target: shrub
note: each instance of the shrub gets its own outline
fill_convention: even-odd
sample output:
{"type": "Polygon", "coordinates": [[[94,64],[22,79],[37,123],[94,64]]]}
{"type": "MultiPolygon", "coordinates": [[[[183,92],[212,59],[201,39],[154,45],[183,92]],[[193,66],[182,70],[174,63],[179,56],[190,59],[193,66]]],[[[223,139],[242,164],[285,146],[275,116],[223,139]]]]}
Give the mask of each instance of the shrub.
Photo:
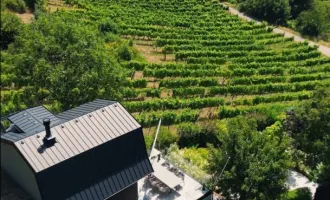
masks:
{"type": "Polygon", "coordinates": [[[119,40],[121,38],[119,36],[114,34],[110,32],[105,34],[104,33],[104,38],[106,43],[114,42],[119,40]]]}
{"type": "Polygon", "coordinates": [[[124,45],[119,49],[118,54],[119,58],[125,61],[130,61],[132,59],[132,55],[128,47],[126,46],[128,45],[124,45]]]}
{"type": "Polygon", "coordinates": [[[194,146],[201,147],[206,147],[207,143],[210,143],[217,146],[219,145],[219,142],[216,136],[217,131],[217,127],[215,122],[201,122],[203,123],[197,125],[193,123],[184,123],[179,125],[178,130],[178,134],[179,136],[178,141],[178,145],[181,147],[190,147],[194,146]]]}
{"type": "Polygon", "coordinates": [[[178,145],[181,147],[186,147],[197,146],[199,141],[198,140],[198,135],[200,134],[201,130],[201,128],[193,123],[183,123],[179,125],[178,130],[178,137],[179,135],[178,141],[178,145]]]}
{"type": "Polygon", "coordinates": [[[258,18],[264,19],[271,22],[281,24],[285,23],[286,21],[290,16],[290,9],[289,0],[275,0],[277,1],[271,0],[244,0],[240,5],[240,9],[248,14],[250,14],[258,18]]]}
{"type": "Polygon", "coordinates": [[[145,133],[144,138],[146,147],[148,151],[150,151],[154,140],[154,135],[148,134],[150,135],[146,135],[145,133]]]}
{"type": "Polygon", "coordinates": [[[290,200],[311,200],[312,198],[312,194],[309,188],[305,187],[301,188],[299,188],[295,190],[288,192],[287,198],[285,199],[290,200]]]}
{"type": "Polygon", "coordinates": [[[321,23],[322,23],[318,18],[317,14],[314,13],[316,12],[310,11],[305,11],[301,13],[297,19],[297,29],[303,34],[314,36],[316,36],[320,34],[321,32],[321,23]]]}
{"type": "Polygon", "coordinates": [[[132,47],[133,47],[134,43],[132,39],[130,39],[128,43],[129,46],[132,47]]]}
{"type": "Polygon", "coordinates": [[[106,20],[102,21],[99,25],[99,28],[100,32],[104,34],[110,32],[115,33],[113,34],[117,34],[118,32],[117,25],[111,21],[106,20]]]}
{"type": "Polygon", "coordinates": [[[7,49],[9,44],[13,42],[16,35],[18,35],[19,31],[22,27],[22,24],[19,18],[15,15],[11,13],[6,12],[2,12],[1,15],[1,26],[0,37],[1,39],[0,44],[0,48],[3,49],[7,49]]]}
{"type": "Polygon", "coordinates": [[[158,135],[157,142],[157,147],[161,148],[159,149],[169,148],[171,144],[176,143],[178,139],[178,135],[171,131],[166,127],[161,127],[160,131],[158,135]]]}
{"type": "Polygon", "coordinates": [[[315,0],[313,3],[312,9],[305,11],[302,12],[297,19],[297,29],[303,34],[314,36],[322,35],[322,34],[326,35],[329,31],[330,23],[329,21],[330,15],[328,11],[330,8],[329,4],[327,2],[323,2],[318,0],[315,0]]]}
{"type": "Polygon", "coordinates": [[[6,0],[2,2],[0,2],[4,4],[6,8],[16,12],[23,13],[26,11],[26,5],[24,1],[25,0],[6,0]]]}

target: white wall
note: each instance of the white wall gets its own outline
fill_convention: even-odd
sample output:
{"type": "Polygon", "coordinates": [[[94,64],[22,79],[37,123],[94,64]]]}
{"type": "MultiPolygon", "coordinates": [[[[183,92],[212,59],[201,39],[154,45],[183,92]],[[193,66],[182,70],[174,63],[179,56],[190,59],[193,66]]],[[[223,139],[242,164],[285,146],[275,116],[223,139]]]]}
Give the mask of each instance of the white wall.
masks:
{"type": "Polygon", "coordinates": [[[6,171],[16,182],[16,183],[20,186],[35,200],[41,200],[41,198],[40,194],[34,174],[27,164],[25,162],[19,153],[14,146],[1,142],[1,166],[2,170],[6,171]]]}

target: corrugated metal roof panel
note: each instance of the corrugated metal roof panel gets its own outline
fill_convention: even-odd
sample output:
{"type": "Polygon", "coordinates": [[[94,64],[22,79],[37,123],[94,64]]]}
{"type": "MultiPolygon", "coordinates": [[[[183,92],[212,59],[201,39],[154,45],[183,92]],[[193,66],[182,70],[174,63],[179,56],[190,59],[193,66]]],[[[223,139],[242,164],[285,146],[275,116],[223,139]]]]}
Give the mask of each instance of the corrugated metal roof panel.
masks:
{"type": "Polygon", "coordinates": [[[15,141],[25,138],[25,137],[21,135],[23,134],[19,134],[11,132],[7,132],[2,134],[1,135],[1,139],[8,141],[15,141]]]}
{"type": "Polygon", "coordinates": [[[63,112],[58,114],[57,117],[66,121],[74,119],[99,109],[110,105],[116,103],[115,101],[104,100],[100,99],[97,99],[93,101],[79,106],[75,108],[63,112]]]}
{"type": "Polygon", "coordinates": [[[8,120],[22,131],[24,133],[6,133],[1,135],[1,138],[11,142],[15,142],[24,138],[26,138],[44,130],[43,119],[48,117],[51,121],[51,126],[53,126],[57,125],[61,123],[61,120],[54,115],[44,107],[42,106],[37,106],[39,107],[30,108],[20,112],[14,114],[7,117],[8,120]]]}
{"type": "Polygon", "coordinates": [[[108,106],[72,120],[51,128],[51,132],[56,138],[57,143],[53,146],[49,148],[43,148],[43,139],[45,135],[45,131],[38,133],[39,137],[31,136],[16,142],[15,145],[25,149],[22,153],[28,161],[33,163],[36,167],[36,172],[42,171],[71,157],[82,153],[124,134],[132,131],[141,127],[132,116],[128,115],[126,110],[122,109],[122,107],[119,103],[115,103],[108,106]],[[39,153],[40,149],[44,153],[39,153]],[[36,159],[40,162],[35,162],[36,159]]]}

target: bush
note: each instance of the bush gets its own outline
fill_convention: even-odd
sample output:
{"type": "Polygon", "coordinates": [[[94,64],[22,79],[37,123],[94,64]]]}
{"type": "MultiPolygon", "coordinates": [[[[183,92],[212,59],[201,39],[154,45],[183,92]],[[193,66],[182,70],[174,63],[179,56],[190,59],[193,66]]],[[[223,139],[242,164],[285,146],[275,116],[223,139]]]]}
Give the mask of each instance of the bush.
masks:
{"type": "Polygon", "coordinates": [[[114,42],[120,40],[120,37],[119,36],[114,34],[110,32],[105,34],[104,35],[104,39],[106,43],[114,42]]]}
{"type": "Polygon", "coordinates": [[[6,12],[2,12],[1,15],[1,26],[0,37],[1,39],[0,44],[0,48],[3,49],[7,49],[9,44],[13,42],[15,37],[19,32],[19,31],[22,27],[22,24],[19,18],[15,15],[11,13],[6,12]]]}
{"type": "Polygon", "coordinates": [[[134,43],[132,39],[130,39],[128,43],[129,46],[132,47],[133,47],[134,43]]]}
{"type": "Polygon", "coordinates": [[[295,19],[299,16],[299,14],[302,12],[311,8],[312,6],[312,4],[313,0],[290,0],[291,12],[291,16],[294,20],[295,19]]]}
{"type": "Polygon", "coordinates": [[[181,148],[184,147],[191,147],[195,146],[200,147],[206,147],[207,143],[210,143],[217,146],[219,145],[219,141],[216,136],[217,131],[217,127],[215,122],[202,122],[201,124],[197,125],[193,123],[183,123],[179,125],[178,130],[178,144],[181,148]]]}
{"type": "Polygon", "coordinates": [[[148,134],[150,135],[146,135],[145,133],[144,138],[146,147],[148,151],[150,151],[154,140],[154,135],[148,134]]]}
{"type": "Polygon", "coordinates": [[[309,188],[305,187],[303,188],[299,188],[295,190],[291,191],[289,191],[286,199],[289,200],[311,200],[312,198],[312,194],[309,188]]]}
{"type": "Polygon", "coordinates": [[[243,0],[240,4],[240,10],[261,19],[264,19],[273,23],[281,24],[285,23],[288,18],[289,20],[290,14],[290,7],[289,0],[243,0]]]}
{"type": "Polygon", "coordinates": [[[118,54],[119,58],[125,61],[130,61],[132,59],[132,55],[128,47],[126,46],[128,45],[124,45],[119,49],[118,54]]]}
{"type": "Polygon", "coordinates": [[[317,14],[314,13],[316,12],[310,11],[305,11],[301,13],[297,19],[297,24],[296,26],[297,28],[302,34],[314,36],[318,36],[321,32],[321,23],[322,23],[318,18],[317,14]]]}
{"type": "Polygon", "coordinates": [[[200,134],[201,130],[201,128],[193,123],[183,123],[179,125],[178,130],[178,137],[179,135],[178,141],[178,145],[181,147],[188,147],[197,146],[199,142],[198,139],[198,135],[200,134]]]}
{"type": "Polygon", "coordinates": [[[157,142],[157,147],[159,147],[159,149],[169,148],[171,144],[176,143],[178,139],[178,135],[172,132],[166,127],[161,127],[160,131],[158,135],[157,142]]]}
{"type": "Polygon", "coordinates": [[[99,25],[99,28],[100,32],[104,34],[110,32],[115,33],[113,34],[117,34],[118,32],[117,25],[111,21],[107,21],[106,20],[102,21],[99,25]]]}
{"type": "Polygon", "coordinates": [[[34,7],[37,1],[38,0],[24,0],[27,6],[33,10],[34,10],[34,7]]]}
{"type": "Polygon", "coordinates": [[[15,12],[24,13],[26,10],[26,5],[24,1],[25,0],[6,0],[0,3],[4,4],[4,8],[5,6],[6,8],[15,12]]]}
{"type": "Polygon", "coordinates": [[[328,32],[330,27],[330,20],[329,22],[330,15],[328,11],[330,8],[330,4],[326,2],[318,1],[320,0],[314,0],[313,5],[311,10],[303,11],[299,16],[297,19],[297,25],[296,23],[297,30],[304,34],[312,36],[318,36],[324,34],[325,36],[328,32]]]}

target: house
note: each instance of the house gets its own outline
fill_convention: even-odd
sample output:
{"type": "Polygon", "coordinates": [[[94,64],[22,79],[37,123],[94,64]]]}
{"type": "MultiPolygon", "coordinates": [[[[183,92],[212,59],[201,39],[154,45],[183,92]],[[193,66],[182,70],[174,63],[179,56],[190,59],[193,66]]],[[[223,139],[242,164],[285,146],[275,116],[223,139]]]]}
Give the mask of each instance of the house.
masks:
{"type": "Polygon", "coordinates": [[[6,120],[10,122],[10,127],[1,134],[1,170],[5,171],[32,199],[37,200],[133,200],[138,199],[138,190],[137,182],[154,171],[148,158],[143,135],[142,128],[134,118],[118,102],[98,99],[94,101],[55,115],[42,106],[27,109],[7,116],[6,120]]]}

